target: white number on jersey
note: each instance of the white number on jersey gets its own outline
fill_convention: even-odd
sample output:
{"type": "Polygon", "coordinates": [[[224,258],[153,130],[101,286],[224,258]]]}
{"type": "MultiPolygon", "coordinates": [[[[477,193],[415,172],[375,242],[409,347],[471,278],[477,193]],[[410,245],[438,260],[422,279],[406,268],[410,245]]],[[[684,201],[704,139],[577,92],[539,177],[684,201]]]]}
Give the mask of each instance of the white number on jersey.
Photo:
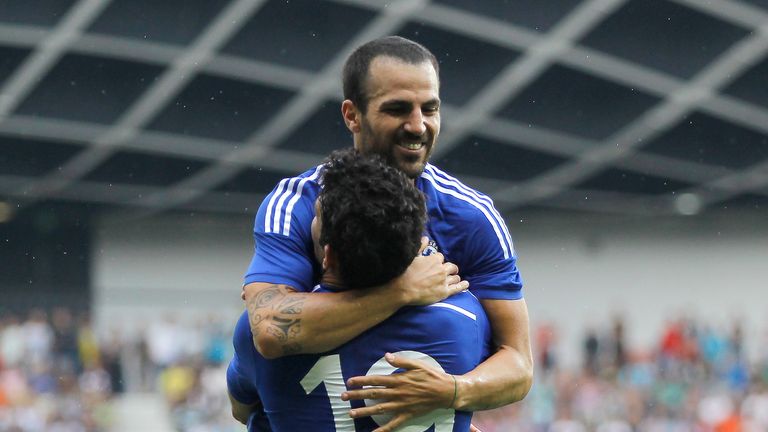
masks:
{"type": "MultiPolygon", "coordinates": [[[[341,360],[339,354],[321,357],[302,380],[301,384],[308,395],[324,382],[327,395],[331,406],[336,432],[355,432],[354,421],[347,415],[352,404],[341,400],[341,394],[346,388],[341,368],[341,360]]],[[[396,432],[422,432],[435,424],[435,432],[451,432],[453,428],[455,411],[451,409],[438,409],[421,416],[414,418],[397,428],[396,432]]],[[[393,354],[422,361],[439,370],[444,371],[441,365],[429,355],[415,351],[401,351],[393,354]]],[[[378,361],[371,366],[366,375],[388,375],[397,370],[387,362],[382,356],[378,361]]],[[[392,418],[391,414],[371,416],[378,425],[383,425],[392,418]]],[[[366,406],[376,405],[379,401],[365,400],[366,406]]]]}

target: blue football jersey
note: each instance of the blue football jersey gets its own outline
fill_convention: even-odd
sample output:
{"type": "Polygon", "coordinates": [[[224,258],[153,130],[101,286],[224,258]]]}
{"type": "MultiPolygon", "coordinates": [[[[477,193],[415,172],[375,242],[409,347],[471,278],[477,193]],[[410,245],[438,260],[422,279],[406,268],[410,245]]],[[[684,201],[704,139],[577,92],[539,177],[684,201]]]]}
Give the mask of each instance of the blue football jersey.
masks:
{"type": "MultiPolygon", "coordinates": [[[[237,324],[234,337],[235,355],[230,364],[227,373],[229,391],[236,400],[248,404],[261,400],[273,432],[294,431],[325,432],[370,431],[387,422],[387,417],[352,419],[347,415],[351,408],[374,404],[375,401],[341,401],[341,393],[346,390],[346,380],[354,376],[391,374],[397,371],[383,358],[386,352],[424,361],[451,374],[463,374],[473,369],[489,355],[490,339],[490,326],[480,303],[470,292],[465,291],[433,305],[403,308],[391,317],[335,350],[322,354],[288,356],[272,360],[265,359],[254,348],[247,313],[243,313],[237,324]]],[[[471,413],[449,409],[440,409],[413,420],[401,429],[413,432],[467,432],[470,426],[471,413]]]]}
{"type": "MultiPolygon", "coordinates": [[[[452,262],[459,267],[462,278],[470,282],[470,289],[479,299],[522,299],[522,281],[517,267],[515,249],[507,227],[489,197],[469,187],[428,163],[423,173],[416,181],[416,187],[425,194],[428,214],[427,229],[429,237],[436,242],[439,250],[452,262]]],[[[310,226],[314,215],[314,203],[320,190],[318,182],[320,171],[319,166],[296,177],[284,179],[264,200],[257,213],[254,229],[255,252],[243,283],[260,282],[288,285],[299,291],[309,292],[316,285],[320,270],[314,258],[310,226]]]]}

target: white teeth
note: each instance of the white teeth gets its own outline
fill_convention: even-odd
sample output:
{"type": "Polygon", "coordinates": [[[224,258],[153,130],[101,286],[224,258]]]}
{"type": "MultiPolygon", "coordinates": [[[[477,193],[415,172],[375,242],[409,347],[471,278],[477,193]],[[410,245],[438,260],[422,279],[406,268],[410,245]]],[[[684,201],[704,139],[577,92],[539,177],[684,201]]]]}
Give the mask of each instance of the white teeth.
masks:
{"type": "Polygon", "coordinates": [[[410,150],[418,150],[423,147],[423,143],[403,143],[402,146],[410,150]]]}

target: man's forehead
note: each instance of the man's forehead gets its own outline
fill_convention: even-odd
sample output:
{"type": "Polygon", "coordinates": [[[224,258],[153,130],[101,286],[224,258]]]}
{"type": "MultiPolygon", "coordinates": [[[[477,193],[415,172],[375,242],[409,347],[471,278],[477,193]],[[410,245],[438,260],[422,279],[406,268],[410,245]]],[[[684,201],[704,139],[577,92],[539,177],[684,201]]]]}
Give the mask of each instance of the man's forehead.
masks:
{"type": "Polygon", "coordinates": [[[398,58],[387,56],[379,56],[372,61],[368,72],[367,85],[370,97],[374,98],[388,93],[401,91],[405,92],[414,91],[432,93],[431,98],[438,98],[439,88],[439,81],[434,67],[430,61],[426,60],[420,63],[410,63],[398,58]]]}
{"type": "Polygon", "coordinates": [[[420,66],[424,65],[426,66],[428,65],[434,73],[434,68],[430,60],[426,59],[421,62],[410,62],[401,58],[394,56],[383,54],[375,57],[371,60],[369,69],[373,69],[380,66],[391,66],[398,67],[403,65],[420,66]]]}

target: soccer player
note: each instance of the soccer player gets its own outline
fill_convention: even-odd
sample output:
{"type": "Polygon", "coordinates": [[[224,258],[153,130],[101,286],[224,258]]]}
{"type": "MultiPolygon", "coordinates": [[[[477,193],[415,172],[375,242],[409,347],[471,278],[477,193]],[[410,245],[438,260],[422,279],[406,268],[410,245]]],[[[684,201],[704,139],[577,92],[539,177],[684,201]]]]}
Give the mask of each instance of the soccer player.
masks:
{"type": "MultiPolygon", "coordinates": [[[[448,261],[457,264],[465,281],[457,281],[455,264],[443,263],[441,254],[416,258],[404,274],[389,283],[370,288],[333,293],[311,293],[321,269],[314,263],[310,227],[314,212],[314,203],[320,188],[317,182],[319,167],[280,182],[264,201],[257,214],[254,230],[256,249],[244,281],[244,293],[256,347],[265,357],[274,358],[291,354],[323,352],[335,348],[381,322],[404,306],[433,303],[465,288],[468,281],[472,292],[479,298],[492,325],[494,348],[492,355],[472,371],[457,377],[458,393],[454,406],[465,411],[488,409],[521,400],[531,387],[533,362],[530,348],[528,315],[513,245],[505,224],[488,197],[468,187],[428,162],[441,128],[438,65],[434,55],[418,43],[399,37],[385,37],[362,45],[351,54],[344,67],[342,115],[358,152],[380,154],[390,165],[402,170],[427,197],[428,232],[448,261]]],[[[350,388],[374,385],[388,387],[382,405],[351,410],[352,417],[368,416],[379,411],[396,414],[380,431],[389,431],[407,419],[448,405],[454,395],[453,376],[435,371],[422,362],[396,356],[392,365],[407,371],[393,376],[359,376],[348,381],[350,388]]],[[[368,399],[370,389],[345,391],[343,399],[368,399]]]]}
{"type": "MultiPolygon", "coordinates": [[[[349,408],[365,406],[359,401],[344,401],[341,397],[347,379],[356,375],[389,374],[395,370],[386,359],[386,353],[395,352],[401,357],[428,362],[432,367],[450,374],[463,374],[473,369],[488,355],[490,344],[490,326],[479,301],[467,290],[435,304],[401,309],[388,319],[335,350],[319,355],[294,355],[268,360],[256,352],[247,313],[243,313],[236,327],[234,339],[235,355],[228,369],[227,377],[234,416],[247,424],[260,397],[273,432],[288,431],[326,432],[331,431],[372,431],[389,418],[349,418],[349,408]]],[[[323,274],[316,292],[332,292],[364,288],[384,284],[403,273],[419,251],[426,218],[424,197],[401,171],[388,165],[377,155],[361,155],[353,149],[334,151],[320,173],[323,187],[316,202],[316,213],[311,229],[317,260],[322,263],[323,274]]],[[[471,413],[455,410],[451,404],[404,423],[420,431],[435,425],[435,431],[469,431],[471,413]]],[[[252,423],[248,430],[258,430],[252,423]]]]}

